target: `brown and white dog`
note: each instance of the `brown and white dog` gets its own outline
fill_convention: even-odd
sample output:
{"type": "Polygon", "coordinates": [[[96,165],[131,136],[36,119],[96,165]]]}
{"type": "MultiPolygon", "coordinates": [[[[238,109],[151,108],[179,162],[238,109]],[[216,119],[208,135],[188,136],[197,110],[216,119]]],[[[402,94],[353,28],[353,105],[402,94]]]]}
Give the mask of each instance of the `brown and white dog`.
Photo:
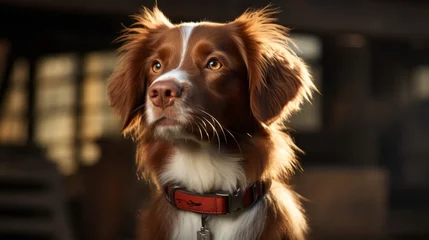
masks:
{"type": "Polygon", "coordinates": [[[310,98],[314,87],[304,63],[291,50],[286,28],[277,24],[272,16],[277,11],[269,8],[247,11],[235,20],[224,24],[207,22],[172,24],[156,6],[153,10],[145,9],[136,17],[136,23],[125,30],[119,63],[110,80],[108,91],[111,105],[117,110],[124,120],[123,134],[131,134],[138,143],[137,162],[143,173],[151,179],[160,190],[139,228],[144,232],[141,237],[145,239],[198,239],[207,239],[202,236],[210,231],[211,239],[219,240],[284,239],[305,239],[307,228],[306,220],[297,195],[286,183],[298,165],[294,152],[298,150],[282,128],[285,118],[298,109],[303,101],[310,98]]]}

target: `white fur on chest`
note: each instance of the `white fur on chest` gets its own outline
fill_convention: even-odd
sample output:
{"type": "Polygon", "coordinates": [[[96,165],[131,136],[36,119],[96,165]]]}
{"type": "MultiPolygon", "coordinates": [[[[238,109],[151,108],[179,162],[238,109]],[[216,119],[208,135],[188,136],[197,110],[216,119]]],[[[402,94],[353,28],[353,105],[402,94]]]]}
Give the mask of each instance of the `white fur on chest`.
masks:
{"type": "MultiPolygon", "coordinates": [[[[211,233],[211,240],[258,240],[264,228],[264,224],[266,216],[265,201],[261,201],[249,209],[237,213],[232,215],[214,216],[210,216],[207,220],[207,227],[211,233]]],[[[201,227],[201,215],[190,212],[179,211],[178,218],[174,225],[171,240],[197,240],[197,231],[199,231],[201,227]]]]}
{"type": "MultiPolygon", "coordinates": [[[[171,157],[169,161],[162,171],[160,178],[161,184],[172,182],[181,185],[189,190],[201,193],[216,190],[227,191],[231,193],[236,190],[238,186],[242,187],[247,185],[244,169],[240,158],[223,156],[210,149],[203,149],[200,151],[186,151],[178,149],[171,157]]],[[[261,201],[249,209],[230,215],[217,216],[211,215],[207,221],[207,225],[212,234],[212,239],[217,240],[237,240],[244,239],[248,240],[257,239],[262,231],[265,217],[265,203],[261,201]]],[[[171,239],[178,240],[195,240],[198,232],[201,227],[201,215],[195,213],[178,210],[178,218],[174,224],[171,239]]]]}
{"type": "Polygon", "coordinates": [[[189,151],[177,149],[163,169],[160,177],[160,181],[163,185],[169,182],[181,185],[191,191],[202,193],[215,190],[227,191],[231,193],[235,191],[240,186],[247,186],[246,178],[242,164],[242,159],[238,157],[234,157],[222,156],[212,149],[203,147],[205,148],[198,151],[189,151]]]}

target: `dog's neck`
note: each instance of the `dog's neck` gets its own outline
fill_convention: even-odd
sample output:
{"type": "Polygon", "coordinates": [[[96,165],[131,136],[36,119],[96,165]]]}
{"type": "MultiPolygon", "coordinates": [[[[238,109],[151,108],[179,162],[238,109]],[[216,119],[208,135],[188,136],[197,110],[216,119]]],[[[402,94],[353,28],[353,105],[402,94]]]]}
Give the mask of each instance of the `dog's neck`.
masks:
{"type": "Polygon", "coordinates": [[[239,154],[235,155],[227,154],[219,151],[214,145],[208,144],[201,145],[197,147],[188,145],[178,144],[174,144],[172,153],[160,174],[160,182],[162,186],[168,183],[175,183],[191,191],[202,193],[213,191],[225,191],[232,193],[239,187],[243,188],[248,185],[244,169],[242,158],[239,154]]]}
{"type": "MultiPolygon", "coordinates": [[[[244,161],[240,154],[236,155],[231,155],[218,151],[215,145],[206,144],[208,145],[201,145],[195,148],[183,147],[175,145],[171,155],[163,169],[160,176],[160,182],[163,186],[168,183],[175,183],[185,188],[190,191],[201,194],[216,191],[226,191],[231,194],[238,188],[244,189],[248,184],[243,165],[244,161]]],[[[260,201],[245,211],[239,211],[229,215],[214,215],[209,217],[206,224],[211,233],[211,237],[215,240],[230,239],[257,239],[261,234],[266,213],[264,201],[260,201]]],[[[201,229],[201,215],[193,212],[185,211],[177,211],[178,220],[174,223],[171,235],[171,239],[184,239],[197,240],[196,233],[201,229]]]]}

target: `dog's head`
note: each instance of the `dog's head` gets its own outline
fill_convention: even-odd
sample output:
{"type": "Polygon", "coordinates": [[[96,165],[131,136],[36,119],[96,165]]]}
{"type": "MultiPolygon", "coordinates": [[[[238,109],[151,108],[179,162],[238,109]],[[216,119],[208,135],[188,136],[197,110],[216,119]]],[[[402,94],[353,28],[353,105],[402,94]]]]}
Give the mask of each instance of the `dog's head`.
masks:
{"type": "Polygon", "coordinates": [[[268,126],[278,122],[297,109],[303,100],[310,97],[313,86],[306,66],[290,49],[286,28],[274,23],[272,16],[275,11],[267,8],[256,11],[248,11],[232,22],[221,24],[208,22],[173,24],[156,8],[154,10],[144,9],[136,18],[136,23],[121,36],[125,43],[121,49],[122,56],[111,78],[108,88],[111,105],[118,111],[124,120],[123,131],[149,132],[152,136],[165,139],[189,138],[193,137],[199,140],[209,139],[223,129],[230,129],[236,132],[251,133],[253,128],[268,126]]]}

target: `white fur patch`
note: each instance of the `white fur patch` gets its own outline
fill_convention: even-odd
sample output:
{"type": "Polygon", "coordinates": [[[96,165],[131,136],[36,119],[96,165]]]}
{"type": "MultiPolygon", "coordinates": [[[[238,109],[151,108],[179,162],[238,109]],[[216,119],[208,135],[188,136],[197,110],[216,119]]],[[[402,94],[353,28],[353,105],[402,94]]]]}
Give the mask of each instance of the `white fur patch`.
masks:
{"type": "MultiPolygon", "coordinates": [[[[216,240],[254,240],[259,239],[264,227],[264,225],[266,214],[265,204],[262,200],[251,208],[233,215],[211,216],[207,219],[207,227],[211,233],[211,239],[216,240]]],[[[190,212],[180,211],[172,233],[171,240],[196,240],[197,238],[196,232],[200,230],[201,226],[201,215],[190,212]]]]}
{"type": "Polygon", "coordinates": [[[166,80],[173,79],[179,82],[183,82],[187,80],[188,76],[188,75],[185,71],[177,69],[173,69],[175,70],[172,70],[163,74],[154,80],[152,84],[153,84],[156,82],[166,80]]]}
{"type": "Polygon", "coordinates": [[[242,164],[242,158],[221,156],[215,149],[212,149],[208,147],[202,147],[201,151],[194,151],[194,152],[178,149],[166,165],[160,177],[161,184],[165,184],[169,182],[174,182],[183,186],[189,190],[201,193],[207,192],[213,190],[213,189],[227,191],[231,193],[235,191],[240,186],[247,186],[246,178],[242,164]]]}
{"type": "Polygon", "coordinates": [[[180,26],[181,27],[182,45],[181,57],[180,62],[178,68],[178,70],[181,66],[185,57],[187,50],[188,42],[192,32],[197,23],[185,23],[180,26]]]}
{"type": "Polygon", "coordinates": [[[175,126],[158,126],[155,130],[155,136],[157,137],[161,137],[164,139],[168,139],[172,140],[177,139],[178,136],[183,135],[182,131],[182,127],[177,125],[173,125],[175,126]]]}
{"type": "Polygon", "coordinates": [[[146,122],[149,124],[156,120],[155,117],[155,115],[152,109],[153,105],[149,97],[149,94],[146,94],[145,111],[146,118],[146,122]]]}

